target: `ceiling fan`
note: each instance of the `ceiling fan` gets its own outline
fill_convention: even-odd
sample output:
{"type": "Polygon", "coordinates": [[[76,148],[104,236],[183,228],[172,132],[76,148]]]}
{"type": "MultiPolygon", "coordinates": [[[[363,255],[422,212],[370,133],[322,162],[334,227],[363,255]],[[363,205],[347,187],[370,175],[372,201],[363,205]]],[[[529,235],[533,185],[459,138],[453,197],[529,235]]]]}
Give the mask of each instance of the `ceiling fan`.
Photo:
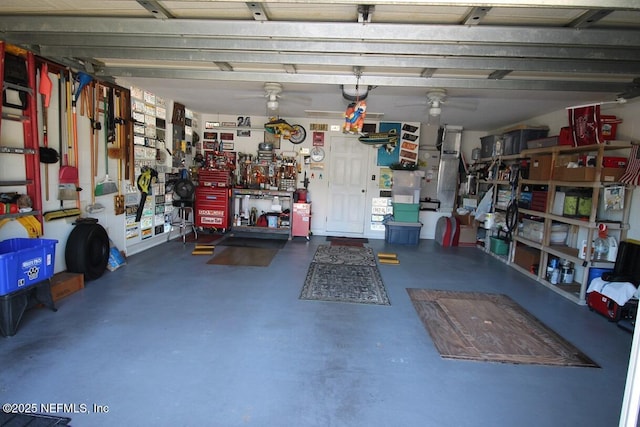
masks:
{"type": "Polygon", "coordinates": [[[454,108],[468,110],[472,111],[476,110],[477,106],[476,102],[461,102],[449,99],[446,90],[441,88],[431,88],[426,95],[426,101],[414,104],[406,104],[396,105],[397,107],[416,106],[428,106],[428,124],[438,124],[442,111],[443,107],[450,108],[454,108]]]}
{"type": "Polygon", "coordinates": [[[264,89],[264,94],[260,95],[241,95],[237,98],[266,98],[266,105],[267,115],[278,115],[280,104],[283,101],[307,104],[311,102],[311,98],[306,96],[298,95],[292,96],[283,94],[283,88],[282,84],[275,82],[266,82],[263,87],[264,89]]]}

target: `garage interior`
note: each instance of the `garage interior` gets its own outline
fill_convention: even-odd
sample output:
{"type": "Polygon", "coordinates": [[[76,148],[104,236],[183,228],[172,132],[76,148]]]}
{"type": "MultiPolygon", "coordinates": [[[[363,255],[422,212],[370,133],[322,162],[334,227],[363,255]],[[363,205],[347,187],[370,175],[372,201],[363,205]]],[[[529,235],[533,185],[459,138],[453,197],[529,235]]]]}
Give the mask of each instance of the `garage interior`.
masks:
{"type": "MultiPolygon", "coordinates": [[[[214,265],[191,253],[198,241],[163,234],[152,245],[129,252],[124,265],[84,284],[84,288],[56,302],[57,312],[37,307],[25,312],[16,335],[3,339],[0,358],[5,368],[0,384],[4,403],[57,403],[48,414],[71,418],[70,425],[266,425],[337,426],[616,425],[637,425],[638,398],[628,390],[635,382],[634,335],[533,280],[477,247],[445,247],[422,235],[418,245],[391,245],[380,230],[346,234],[377,253],[394,252],[400,264],[379,266],[390,306],[300,300],[300,292],[314,255],[332,233],[316,224],[312,213],[310,237],[289,239],[266,267],[214,265]],[[412,288],[505,294],[594,360],[599,368],[549,366],[442,359],[417,315],[406,290],[412,288]]],[[[632,0],[597,2],[586,0],[469,2],[307,1],[29,1],[6,0],[0,4],[0,40],[109,85],[141,88],[196,113],[199,134],[205,134],[204,123],[252,117],[252,140],[235,139],[236,151],[256,146],[260,128],[273,114],[308,127],[315,123],[342,124],[350,95],[367,98],[367,121],[413,123],[423,128],[454,125],[464,128],[461,150],[469,162],[482,137],[519,125],[548,125],[553,136],[567,123],[566,107],[601,103],[603,113],[624,118],[617,131],[622,140],[638,141],[640,134],[636,118],[640,110],[640,5],[632,0]]],[[[73,223],[67,219],[44,223],[44,237],[57,239],[56,273],[64,269],[65,244],[73,223]]],[[[320,172],[302,168],[311,175],[310,194],[314,211],[331,198],[331,191],[320,172]]],[[[121,217],[107,213],[98,216],[117,246],[126,246],[121,217]]],[[[634,187],[627,238],[640,239],[638,192],[634,187]]],[[[325,177],[330,177],[331,148],[338,144],[327,132],[325,177]]],[[[373,151],[369,150],[367,176],[379,173],[373,151]]],[[[3,123],[1,145],[14,137],[3,123]]],[[[88,120],[81,116],[80,135],[90,132],[88,120]]],[[[2,156],[3,169],[10,169],[8,157],[2,156]]],[[[42,207],[58,206],[54,197],[42,207]]]]}

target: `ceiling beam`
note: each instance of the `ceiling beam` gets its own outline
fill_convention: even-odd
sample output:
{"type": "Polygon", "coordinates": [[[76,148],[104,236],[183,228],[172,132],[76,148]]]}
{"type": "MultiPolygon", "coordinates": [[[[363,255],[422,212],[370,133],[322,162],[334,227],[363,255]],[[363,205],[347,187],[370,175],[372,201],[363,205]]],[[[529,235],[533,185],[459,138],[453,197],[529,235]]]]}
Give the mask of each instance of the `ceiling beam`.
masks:
{"type": "Polygon", "coordinates": [[[0,20],[0,30],[6,38],[13,32],[52,35],[56,34],[71,35],[78,39],[91,34],[105,37],[116,34],[125,35],[134,39],[139,36],[169,36],[182,38],[186,44],[191,37],[237,38],[267,38],[271,40],[285,39],[302,41],[315,40],[395,42],[482,43],[491,43],[504,46],[515,45],[555,45],[617,47],[640,47],[640,30],[575,29],[571,28],[517,26],[484,26],[396,24],[365,24],[342,22],[309,22],[198,20],[188,20],[176,19],[159,21],[140,18],[69,17],[47,16],[15,16],[10,19],[0,20]]]}
{"type": "MultiPolygon", "coordinates": [[[[509,90],[530,90],[534,91],[545,90],[557,91],[608,92],[621,92],[629,88],[630,82],[607,82],[551,80],[511,79],[496,80],[473,78],[434,78],[426,79],[422,77],[382,76],[364,74],[360,80],[360,84],[365,86],[418,87],[431,88],[438,87],[480,89],[509,90]]],[[[107,67],[97,72],[97,76],[114,76],[123,78],[132,77],[183,79],[210,80],[239,81],[321,84],[353,84],[353,75],[349,73],[343,74],[297,74],[235,71],[232,73],[215,70],[206,70],[155,68],[144,68],[107,67]]]]}
{"type": "MultiPolygon", "coordinates": [[[[211,51],[185,49],[181,50],[175,49],[160,50],[144,48],[100,48],[48,47],[39,48],[40,56],[51,57],[70,57],[111,59],[116,60],[129,58],[134,60],[159,61],[221,62],[256,64],[264,63],[279,64],[315,65],[388,67],[389,57],[383,54],[369,54],[363,55],[337,54],[312,55],[300,53],[247,52],[211,51]]],[[[606,74],[640,74],[640,55],[637,61],[616,60],[615,67],[608,60],[577,59],[567,58],[564,54],[562,59],[523,58],[487,58],[463,56],[459,57],[444,57],[424,55],[401,55],[393,58],[393,68],[459,69],[492,71],[498,69],[518,71],[599,73],[606,74]]]]}
{"type": "MultiPolygon", "coordinates": [[[[584,59],[594,59],[604,61],[638,61],[640,57],[640,48],[591,47],[553,46],[507,46],[498,44],[430,43],[426,42],[406,43],[367,42],[355,41],[344,42],[330,41],[307,41],[302,46],[300,41],[288,40],[246,39],[227,39],[193,38],[188,40],[178,37],[130,37],[123,35],[104,37],[96,35],[85,35],[81,38],[60,34],[51,35],[22,33],[12,33],[4,39],[9,42],[28,47],[35,46],[44,56],[47,49],[58,47],[95,49],[91,56],[98,56],[95,52],[102,48],[137,48],[156,49],[159,55],[172,49],[240,51],[244,53],[259,51],[269,52],[273,55],[278,55],[282,52],[320,53],[327,54],[349,52],[353,58],[367,54],[382,54],[393,55],[393,59],[406,55],[456,56],[498,58],[584,59]]],[[[89,56],[85,54],[72,56],[89,56]]]]}
{"type": "MultiPolygon", "coordinates": [[[[516,8],[525,7],[531,7],[550,8],[557,7],[591,9],[601,7],[603,0],[487,0],[483,1],[463,0],[369,0],[366,4],[377,5],[431,5],[454,6],[462,6],[471,7],[478,6],[501,7],[512,7],[516,8]]],[[[634,10],[640,9],[640,6],[636,0],[607,0],[607,7],[634,10]]],[[[350,4],[357,5],[362,3],[362,0],[320,0],[319,3],[326,4],[350,4]]],[[[286,0],[287,3],[298,4],[308,4],[309,0],[286,0]]],[[[208,3],[212,0],[192,0],[192,3],[208,3]]],[[[229,3],[238,3],[245,2],[245,0],[225,0],[229,3]]],[[[277,2],[281,0],[266,0],[266,2],[277,2]]]]}

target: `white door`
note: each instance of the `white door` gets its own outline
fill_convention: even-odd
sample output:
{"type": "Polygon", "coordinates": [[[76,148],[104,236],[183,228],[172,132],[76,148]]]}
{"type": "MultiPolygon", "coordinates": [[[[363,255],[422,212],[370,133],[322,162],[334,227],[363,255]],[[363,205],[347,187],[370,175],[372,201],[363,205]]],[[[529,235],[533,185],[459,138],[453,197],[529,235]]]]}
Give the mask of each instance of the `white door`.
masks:
{"type": "Polygon", "coordinates": [[[327,224],[327,232],[335,234],[347,233],[364,234],[366,194],[368,171],[368,165],[370,154],[370,147],[361,143],[354,137],[335,136],[331,140],[331,154],[330,158],[328,211],[327,224]]]}

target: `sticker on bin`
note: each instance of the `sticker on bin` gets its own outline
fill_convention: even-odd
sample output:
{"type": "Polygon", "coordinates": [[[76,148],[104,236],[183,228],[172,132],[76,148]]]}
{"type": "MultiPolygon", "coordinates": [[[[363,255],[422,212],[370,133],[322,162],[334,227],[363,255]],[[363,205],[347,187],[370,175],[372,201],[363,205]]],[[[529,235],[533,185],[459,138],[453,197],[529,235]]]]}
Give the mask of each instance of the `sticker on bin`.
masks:
{"type": "MultiPolygon", "coordinates": [[[[39,275],[40,267],[43,261],[41,257],[38,257],[33,259],[22,262],[22,269],[24,274],[28,277],[29,281],[33,281],[37,279],[39,275]]],[[[19,287],[24,285],[24,279],[22,279],[22,284],[19,283],[19,287]]]]}
{"type": "Polygon", "coordinates": [[[215,217],[201,217],[200,220],[203,224],[214,224],[219,225],[223,223],[223,218],[215,217]]]}
{"type": "Polygon", "coordinates": [[[205,216],[224,216],[225,212],[224,210],[211,210],[199,209],[198,211],[198,215],[205,216]]]}

